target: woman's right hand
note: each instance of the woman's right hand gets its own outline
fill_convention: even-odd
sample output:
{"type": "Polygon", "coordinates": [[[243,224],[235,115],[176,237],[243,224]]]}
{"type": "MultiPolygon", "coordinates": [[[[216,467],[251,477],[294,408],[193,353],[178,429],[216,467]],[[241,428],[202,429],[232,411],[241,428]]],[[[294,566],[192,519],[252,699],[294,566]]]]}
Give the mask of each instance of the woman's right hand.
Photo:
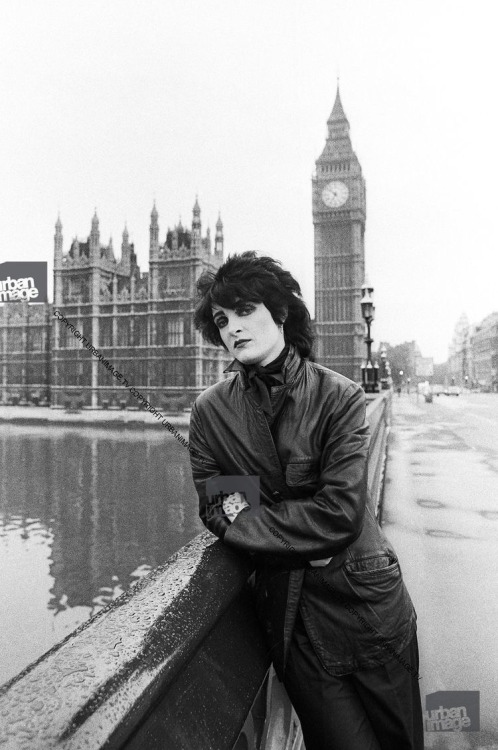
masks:
{"type": "Polygon", "coordinates": [[[225,514],[231,522],[235,519],[239,512],[245,508],[250,506],[240,492],[234,492],[224,499],[222,504],[223,510],[225,514]]]}

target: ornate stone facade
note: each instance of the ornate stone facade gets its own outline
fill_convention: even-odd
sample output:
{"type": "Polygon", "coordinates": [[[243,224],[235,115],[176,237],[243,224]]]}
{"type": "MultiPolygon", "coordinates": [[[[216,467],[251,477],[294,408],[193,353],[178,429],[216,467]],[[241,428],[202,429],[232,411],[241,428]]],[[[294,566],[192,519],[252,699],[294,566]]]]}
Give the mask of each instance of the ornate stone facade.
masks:
{"type": "Polygon", "coordinates": [[[349,126],[338,91],[332,112],[327,123],[328,133],[324,149],[316,162],[316,170],[312,178],[315,270],[315,330],[316,336],[315,355],[316,361],[356,381],[361,381],[361,364],[365,357],[364,326],[361,314],[361,288],[365,275],[364,242],[366,211],[365,183],[360,164],[352,148],[349,132],[349,126]]]}
{"type": "Polygon", "coordinates": [[[30,303],[21,301],[5,303],[0,309],[0,400],[4,403],[19,403],[29,398],[33,403],[41,403],[49,399],[51,339],[51,306],[44,303],[30,303]]]}
{"type": "Polygon", "coordinates": [[[164,242],[160,244],[158,214],[155,204],[151,213],[149,258],[149,273],[141,273],[127,228],[123,232],[120,259],[116,259],[111,241],[105,246],[100,241],[99,221],[95,212],[87,241],[73,239],[67,254],[63,250],[62,224],[59,218],[56,224],[54,240],[54,305],[10,303],[0,308],[0,360],[2,379],[2,402],[33,400],[33,393],[55,406],[78,402],[86,407],[137,405],[136,400],[68,328],[52,315],[57,308],[110,363],[158,409],[175,399],[187,405],[205,388],[223,377],[223,370],[231,359],[223,349],[205,344],[193,325],[196,281],[204,270],[216,270],[223,261],[223,224],[218,218],[213,249],[209,231],[202,237],[200,208],[196,199],[191,230],[179,225],[167,231],[164,242]]]}

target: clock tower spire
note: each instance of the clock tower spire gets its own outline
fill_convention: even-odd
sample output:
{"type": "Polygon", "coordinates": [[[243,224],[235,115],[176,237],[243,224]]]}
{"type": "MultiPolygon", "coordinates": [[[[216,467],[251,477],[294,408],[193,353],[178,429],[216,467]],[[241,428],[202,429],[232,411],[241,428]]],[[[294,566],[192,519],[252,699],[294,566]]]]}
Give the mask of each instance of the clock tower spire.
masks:
{"type": "Polygon", "coordinates": [[[356,381],[361,381],[361,366],[363,358],[363,343],[364,325],[361,314],[361,287],[364,280],[364,240],[366,213],[365,183],[359,161],[353,150],[349,133],[350,127],[337,87],[335,102],[327,124],[328,132],[324,148],[316,163],[316,170],[312,178],[315,268],[315,331],[316,335],[315,356],[318,362],[356,381]]]}

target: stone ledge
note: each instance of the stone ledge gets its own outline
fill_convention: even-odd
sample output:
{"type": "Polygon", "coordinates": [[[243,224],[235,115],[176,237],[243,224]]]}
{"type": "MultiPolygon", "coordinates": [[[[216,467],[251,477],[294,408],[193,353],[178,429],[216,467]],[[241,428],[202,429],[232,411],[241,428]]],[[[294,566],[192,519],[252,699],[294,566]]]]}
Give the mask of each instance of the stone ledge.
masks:
{"type": "MultiPolygon", "coordinates": [[[[0,689],[0,747],[12,750],[48,750],[52,748],[78,750],[117,747],[140,726],[151,705],[161,697],[182,673],[210,632],[244,588],[251,566],[218,542],[214,536],[206,530],[116,600],[0,689]]],[[[266,663],[256,676],[260,683],[268,667],[266,663]]],[[[240,720],[239,732],[246,714],[240,720]]]]}

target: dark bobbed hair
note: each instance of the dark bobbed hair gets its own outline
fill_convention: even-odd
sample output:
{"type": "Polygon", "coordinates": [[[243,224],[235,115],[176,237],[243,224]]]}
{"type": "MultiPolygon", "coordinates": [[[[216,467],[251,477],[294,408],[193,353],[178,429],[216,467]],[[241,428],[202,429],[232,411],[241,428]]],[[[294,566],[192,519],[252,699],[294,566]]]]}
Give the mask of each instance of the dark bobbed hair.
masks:
{"type": "Polygon", "coordinates": [[[214,322],[212,312],[212,304],[233,310],[241,302],[249,302],[264,303],[276,324],[283,324],[285,341],[294,345],[302,357],[310,357],[314,338],[312,330],[310,314],[302,298],[300,286],[291,273],[281,268],[281,262],[268,256],[258,257],[256,251],[247,251],[241,254],[230,255],[217,272],[205,271],[197,281],[198,302],[194,314],[194,325],[202,334],[204,340],[212,344],[225,347],[218,328],[214,322]]]}

